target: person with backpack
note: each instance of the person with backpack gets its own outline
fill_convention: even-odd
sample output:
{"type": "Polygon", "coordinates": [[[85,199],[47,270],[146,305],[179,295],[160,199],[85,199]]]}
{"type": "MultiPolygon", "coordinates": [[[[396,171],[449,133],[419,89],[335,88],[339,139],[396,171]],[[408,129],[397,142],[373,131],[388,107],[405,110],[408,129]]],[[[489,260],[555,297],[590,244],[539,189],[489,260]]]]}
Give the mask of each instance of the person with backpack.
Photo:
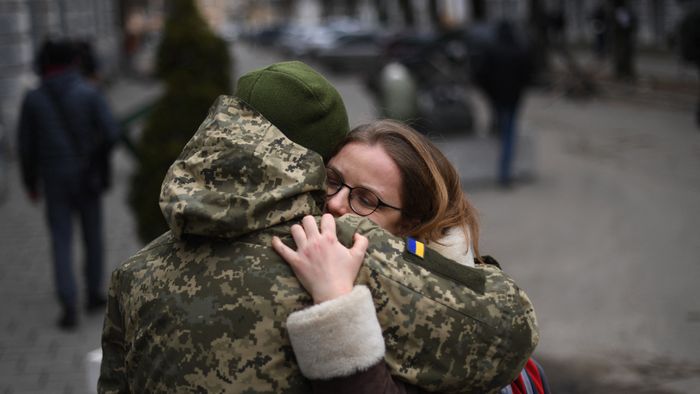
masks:
{"type": "Polygon", "coordinates": [[[87,312],[102,312],[106,303],[103,287],[103,252],[104,246],[101,202],[102,195],[109,183],[108,164],[109,152],[118,135],[118,127],[103,95],[81,76],[76,66],[77,53],[73,42],[66,40],[48,40],[42,46],[36,59],[36,69],[41,78],[40,86],[28,92],[23,100],[18,127],[18,144],[23,184],[31,201],[36,203],[44,196],[48,227],[50,232],[55,285],[62,312],[58,325],[61,329],[74,329],[78,323],[78,289],[73,271],[72,230],[74,213],[79,217],[85,249],[85,274],[87,294],[85,305],[87,312]]]}

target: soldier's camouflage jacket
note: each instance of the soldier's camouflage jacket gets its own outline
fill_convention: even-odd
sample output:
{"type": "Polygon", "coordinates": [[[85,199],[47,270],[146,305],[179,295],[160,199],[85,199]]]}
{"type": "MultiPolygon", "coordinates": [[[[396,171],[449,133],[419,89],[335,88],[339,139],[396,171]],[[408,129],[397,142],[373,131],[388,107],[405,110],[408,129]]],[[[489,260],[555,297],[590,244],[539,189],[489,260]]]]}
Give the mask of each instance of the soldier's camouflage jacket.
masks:
{"type": "MultiPolygon", "coordinates": [[[[299,371],[284,325],[289,313],[313,304],[311,298],[300,285],[289,266],[270,248],[274,234],[291,244],[290,226],[307,214],[320,215],[325,195],[325,173],[321,157],[288,140],[279,130],[252,109],[233,97],[221,96],[169,171],[162,186],[161,205],[171,230],[147,245],[112,274],[102,341],[103,354],[99,392],[306,393],[310,387],[299,371]]],[[[394,375],[426,389],[450,392],[489,392],[507,384],[518,374],[539,340],[534,313],[526,295],[495,266],[466,267],[452,262],[427,249],[424,258],[408,253],[403,239],[393,237],[366,219],[348,215],[336,220],[340,240],[349,246],[355,230],[368,237],[371,245],[357,281],[370,287],[386,342],[386,360],[394,375]]]]}

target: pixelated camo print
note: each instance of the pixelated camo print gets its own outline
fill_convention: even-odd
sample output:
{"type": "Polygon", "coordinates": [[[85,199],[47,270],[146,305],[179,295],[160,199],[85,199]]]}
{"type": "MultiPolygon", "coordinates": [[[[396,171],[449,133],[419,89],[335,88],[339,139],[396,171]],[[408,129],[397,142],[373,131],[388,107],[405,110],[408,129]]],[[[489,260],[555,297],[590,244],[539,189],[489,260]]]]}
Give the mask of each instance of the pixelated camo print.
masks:
{"type": "Polygon", "coordinates": [[[167,173],[162,186],[160,204],[170,228],[177,237],[183,234],[232,238],[303,216],[310,213],[316,213],[325,196],[323,163],[320,156],[290,141],[274,126],[252,109],[233,97],[220,96],[208,116],[167,173]]]}
{"type": "Polygon", "coordinates": [[[404,380],[432,391],[475,393],[496,392],[515,378],[539,341],[536,319],[532,305],[526,294],[497,267],[480,264],[473,268],[455,264],[456,270],[473,270],[485,277],[483,292],[473,290],[444,276],[433,273],[405,258],[404,240],[393,237],[369,221],[355,216],[348,215],[338,219],[339,238],[349,244],[353,232],[358,232],[368,237],[371,242],[357,281],[370,287],[384,336],[387,350],[385,358],[394,374],[404,380]]]}
{"type": "MultiPolygon", "coordinates": [[[[248,107],[231,97],[221,97],[168,174],[162,188],[161,205],[172,230],[155,240],[113,272],[102,340],[103,356],[99,392],[220,393],[308,393],[311,388],[298,369],[284,325],[289,314],[312,304],[289,268],[270,247],[272,236],[277,235],[290,244],[289,226],[306,214],[318,214],[323,197],[323,165],[320,157],[289,141],[272,125],[248,107]]],[[[449,392],[491,392],[516,377],[537,342],[537,330],[532,306],[523,292],[496,268],[481,267],[487,280],[483,294],[425,269],[404,257],[404,240],[390,236],[367,220],[347,215],[338,220],[339,238],[348,244],[354,230],[369,236],[371,243],[358,282],[370,286],[387,343],[387,362],[397,376],[428,389],[449,392]]]]}

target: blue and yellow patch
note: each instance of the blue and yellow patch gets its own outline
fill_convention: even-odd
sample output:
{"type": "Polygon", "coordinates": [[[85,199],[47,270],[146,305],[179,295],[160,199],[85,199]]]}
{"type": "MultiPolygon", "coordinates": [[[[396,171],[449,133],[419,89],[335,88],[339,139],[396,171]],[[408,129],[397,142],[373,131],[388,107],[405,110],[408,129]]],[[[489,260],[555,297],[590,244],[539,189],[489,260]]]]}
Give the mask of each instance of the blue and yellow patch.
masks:
{"type": "Polygon", "coordinates": [[[408,237],[406,243],[408,252],[422,258],[424,257],[425,249],[425,247],[423,243],[416,240],[414,238],[408,237]]]}

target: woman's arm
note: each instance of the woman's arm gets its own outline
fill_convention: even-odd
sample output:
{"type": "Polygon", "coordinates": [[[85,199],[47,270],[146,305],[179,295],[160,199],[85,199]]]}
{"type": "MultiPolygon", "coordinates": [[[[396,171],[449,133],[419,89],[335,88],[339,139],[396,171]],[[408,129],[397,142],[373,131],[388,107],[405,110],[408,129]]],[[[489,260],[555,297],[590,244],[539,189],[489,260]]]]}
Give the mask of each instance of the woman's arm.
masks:
{"type": "Polygon", "coordinates": [[[377,320],[371,295],[367,287],[358,285],[349,293],[291,314],[286,322],[290,339],[297,361],[304,376],[310,379],[315,393],[406,393],[402,383],[394,381],[384,360],[385,348],[381,329],[377,320]]]}
{"type": "Polygon", "coordinates": [[[350,393],[406,393],[406,388],[400,381],[394,381],[383,359],[385,351],[384,341],[370,292],[366,286],[353,286],[367,247],[366,237],[356,235],[352,249],[345,248],[336,238],[335,219],[327,214],[322,217],[320,232],[312,216],[304,218],[301,225],[293,225],[292,235],[298,247],[295,251],[285,245],[276,237],[273,241],[273,247],[290,265],[302,284],[312,296],[316,305],[290,314],[287,323],[289,337],[302,373],[311,381],[315,393],[333,392],[337,394],[350,393]]]}
{"type": "MultiPolygon", "coordinates": [[[[369,220],[351,215],[336,219],[337,239],[346,249],[355,247],[358,232],[370,240],[356,282],[370,289],[378,320],[384,334],[386,351],[385,361],[393,377],[431,391],[454,392],[496,392],[515,378],[534,349],[538,339],[536,320],[532,305],[524,292],[498,268],[484,265],[473,268],[462,266],[429,249],[413,251],[403,239],[391,236],[369,220]]],[[[280,240],[275,240],[275,249],[289,262],[284,251],[298,253],[282,248],[280,240]]],[[[337,262],[329,259],[325,262],[331,267],[337,262]]]]}

